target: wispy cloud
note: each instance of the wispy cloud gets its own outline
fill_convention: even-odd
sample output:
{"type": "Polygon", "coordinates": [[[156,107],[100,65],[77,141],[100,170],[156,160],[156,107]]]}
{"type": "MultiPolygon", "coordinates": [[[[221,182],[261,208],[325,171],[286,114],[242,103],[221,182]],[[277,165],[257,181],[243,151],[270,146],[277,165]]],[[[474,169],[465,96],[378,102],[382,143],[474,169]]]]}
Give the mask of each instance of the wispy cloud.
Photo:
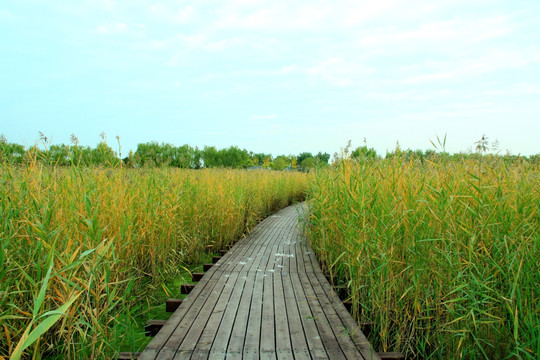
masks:
{"type": "Polygon", "coordinates": [[[523,67],[540,62],[540,50],[536,47],[526,47],[528,48],[516,49],[512,52],[500,50],[489,50],[484,54],[471,58],[465,57],[450,61],[443,61],[420,64],[414,67],[423,68],[422,74],[413,76],[406,78],[401,82],[405,84],[413,84],[426,83],[435,81],[448,80],[459,81],[465,78],[469,79],[472,77],[503,70],[514,69],[523,67]],[[435,69],[439,71],[432,71],[435,69]]]}
{"type": "Polygon", "coordinates": [[[251,42],[247,39],[242,37],[236,37],[224,38],[215,40],[211,39],[207,34],[201,33],[192,34],[188,35],[180,33],[181,34],[177,34],[176,38],[183,46],[210,51],[222,51],[231,49],[242,46],[250,46],[251,42]]]}
{"type": "Polygon", "coordinates": [[[468,19],[458,18],[450,20],[422,23],[412,28],[406,27],[390,26],[376,29],[375,31],[366,31],[358,42],[358,46],[374,46],[378,47],[391,46],[396,46],[400,47],[409,46],[430,46],[460,48],[472,43],[498,37],[507,34],[511,32],[511,28],[508,22],[508,18],[503,16],[496,16],[498,17],[479,19],[468,19]]]}
{"type": "Polygon", "coordinates": [[[341,58],[327,58],[316,63],[302,66],[295,64],[286,65],[281,68],[281,73],[286,75],[297,74],[324,79],[329,83],[336,86],[348,86],[352,84],[360,78],[372,74],[376,72],[376,68],[365,64],[361,62],[354,62],[350,60],[341,58]]]}
{"type": "Polygon", "coordinates": [[[153,15],[158,17],[162,21],[167,23],[180,24],[184,24],[189,22],[195,19],[197,15],[197,11],[195,7],[190,5],[186,6],[180,6],[176,4],[153,3],[148,7],[150,11],[153,15]]]}
{"type": "Polygon", "coordinates": [[[6,9],[0,9],[0,20],[5,21],[12,21],[16,19],[16,17],[13,13],[6,9]]]}
{"type": "Polygon", "coordinates": [[[370,99],[395,102],[398,101],[426,101],[438,99],[443,99],[447,98],[456,94],[455,90],[444,89],[444,90],[431,91],[429,92],[416,90],[402,91],[376,91],[368,92],[365,96],[370,99]]]}
{"type": "Polygon", "coordinates": [[[269,114],[267,115],[255,115],[251,116],[251,119],[254,120],[268,120],[276,118],[276,115],[274,114],[269,114]]]}
{"type": "Polygon", "coordinates": [[[100,34],[104,35],[113,34],[123,33],[127,31],[129,29],[128,28],[127,24],[123,23],[116,23],[114,24],[103,24],[96,27],[96,31],[100,34]]]}

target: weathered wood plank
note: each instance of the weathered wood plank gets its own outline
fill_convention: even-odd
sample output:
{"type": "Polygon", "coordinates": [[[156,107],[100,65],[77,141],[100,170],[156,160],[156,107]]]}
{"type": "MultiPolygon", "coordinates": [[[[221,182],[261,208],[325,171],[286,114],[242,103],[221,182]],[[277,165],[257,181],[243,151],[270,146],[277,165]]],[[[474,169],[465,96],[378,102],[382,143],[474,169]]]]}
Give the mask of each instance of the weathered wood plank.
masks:
{"type": "Polygon", "coordinates": [[[117,357],[116,360],[137,360],[140,355],[140,353],[136,352],[120,352],[117,357]]]}
{"type": "Polygon", "coordinates": [[[176,347],[181,351],[193,351],[199,342],[201,335],[207,324],[217,304],[219,299],[227,285],[229,278],[228,278],[218,282],[209,295],[200,312],[191,322],[192,323],[184,322],[185,326],[179,326],[165,345],[166,346],[172,348],[176,347]]]}
{"type": "Polygon", "coordinates": [[[209,357],[209,352],[222,320],[223,316],[231,295],[234,290],[239,273],[232,273],[228,278],[227,282],[216,305],[213,310],[201,336],[196,346],[195,351],[197,353],[206,353],[209,357]]]}
{"type": "Polygon", "coordinates": [[[256,280],[257,274],[253,273],[241,273],[240,276],[246,281],[235,318],[227,349],[227,353],[242,353],[247,330],[252,298],[254,291],[254,287],[256,280]]]}
{"type": "Polygon", "coordinates": [[[212,347],[209,359],[214,359],[223,358],[226,354],[229,341],[232,331],[232,326],[234,325],[235,319],[246,284],[247,278],[241,273],[239,273],[235,286],[235,290],[232,294],[228,302],[221,322],[212,346],[212,347]]]}

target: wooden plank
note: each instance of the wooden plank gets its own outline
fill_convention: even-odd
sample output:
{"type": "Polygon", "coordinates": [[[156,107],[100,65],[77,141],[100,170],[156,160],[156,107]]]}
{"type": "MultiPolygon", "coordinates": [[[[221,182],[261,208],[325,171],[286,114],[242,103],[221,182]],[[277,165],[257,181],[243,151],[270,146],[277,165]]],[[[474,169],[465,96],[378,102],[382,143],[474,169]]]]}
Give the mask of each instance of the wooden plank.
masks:
{"type": "Polygon", "coordinates": [[[157,349],[152,349],[147,346],[137,359],[138,360],[143,360],[156,359],[158,355],[159,350],[157,349]]]}
{"type": "Polygon", "coordinates": [[[176,352],[176,350],[174,349],[164,348],[162,349],[161,349],[155,359],[158,360],[170,360],[174,359],[176,352]]]}
{"type": "Polygon", "coordinates": [[[331,326],[326,317],[325,311],[328,310],[322,308],[318,298],[319,294],[315,291],[311,283],[310,278],[314,274],[308,274],[308,273],[299,271],[298,274],[302,285],[305,292],[308,303],[316,323],[322,341],[329,358],[334,359],[346,359],[345,355],[342,353],[340,345],[335,336],[331,326]]]}
{"type": "Polygon", "coordinates": [[[299,274],[305,272],[305,266],[303,254],[304,250],[300,241],[297,241],[295,245],[297,255],[295,259],[296,267],[296,271],[291,272],[291,281],[297,304],[300,317],[305,334],[307,343],[311,356],[315,359],[328,359],[328,355],[318,329],[315,318],[310,308],[305,289],[302,285],[299,274]]]}
{"type": "Polygon", "coordinates": [[[246,271],[252,264],[251,260],[250,260],[254,253],[258,253],[262,249],[266,247],[264,240],[267,229],[272,229],[270,222],[263,227],[262,230],[254,231],[252,237],[243,239],[237,243],[233,251],[231,251],[224,256],[219,266],[219,271],[225,273],[235,271],[246,271]]]}
{"type": "Polygon", "coordinates": [[[263,308],[261,334],[260,351],[260,355],[261,359],[276,359],[278,355],[276,352],[277,343],[276,345],[276,327],[277,321],[276,316],[276,312],[282,308],[277,307],[275,303],[274,284],[276,274],[275,259],[275,255],[279,250],[279,240],[283,232],[283,227],[276,226],[270,238],[274,240],[271,246],[267,246],[267,250],[265,253],[266,261],[260,264],[264,271],[263,298],[263,308]]]}
{"type": "Polygon", "coordinates": [[[117,357],[116,359],[119,360],[137,360],[140,355],[140,353],[138,352],[120,352],[117,357]]]}
{"type": "Polygon", "coordinates": [[[341,350],[348,359],[356,359],[358,351],[350,336],[349,335],[350,329],[346,328],[337,314],[335,306],[343,306],[341,302],[332,303],[328,295],[333,294],[332,289],[324,289],[319,280],[320,280],[314,273],[313,276],[308,276],[314,291],[319,301],[320,305],[324,310],[324,314],[328,322],[331,327],[335,337],[340,346],[341,350]]]}
{"type": "MultiPolygon", "coordinates": [[[[207,360],[209,357],[209,351],[208,351],[197,350],[192,352],[191,357],[188,359],[195,360],[207,360]]],[[[175,356],[174,360],[180,360],[187,359],[187,354],[179,354],[179,353],[175,356]]]]}
{"type": "Polygon", "coordinates": [[[310,268],[313,270],[313,275],[318,278],[320,284],[326,294],[330,297],[330,301],[342,323],[342,326],[347,330],[357,349],[365,359],[370,359],[379,360],[380,358],[358,326],[346,309],[337,295],[333,292],[331,287],[321,271],[314,253],[307,241],[303,240],[305,244],[306,250],[304,253],[306,263],[310,262],[311,264],[310,268]]]}
{"type": "Polygon", "coordinates": [[[247,334],[248,320],[250,317],[250,312],[254,288],[257,278],[257,273],[241,273],[240,276],[244,276],[246,282],[234,321],[227,349],[227,354],[234,353],[243,354],[244,343],[247,334]]]}
{"type": "Polygon", "coordinates": [[[175,312],[182,303],[184,299],[180,299],[172,298],[166,300],[166,312],[175,312]]]}
{"type": "Polygon", "coordinates": [[[292,353],[291,335],[289,331],[289,327],[287,315],[287,309],[285,305],[284,292],[281,273],[277,272],[273,274],[274,296],[274,300],[275,314],[274,312],[276,339],[275,348],[279,358],[284,357],[288,354],[292,353]]]}
{"type": "Polygon", "coordinates": [[[294,240],[295,226],[296,221],[288,224],[288,230],[283,239],[282,245],[280,253],[288,256],[283,256],[281,264],[282,268],[281,275],[284,299],[284,305],[287,311],[287,319],[289,327],[290,339],[295,358],[305,358],[306,355],[310,355],[305,332],[300,319],[300,314],[298,302],[294,292],[292,274],[298,271],[297,265],[298,257],[295,238],[294,240]]]}
{"type": "Polygon", "coordinates": [[[193,351],[196,347],[199,341],[199,339],[223,291],[230,279],[230,277],[221,281],[217,282],[212,291],[207,298],[199,313],[190,321],[186,321],[181,324],[175,330],[165,345],[165,347],[172,348],[178,348],[180,352],[193,351]]]}
{"type": "Polygon", "coordinates": [[[196,284],[181,284],[181,294],[188,294],[195,288],[196,284]]]}
{"type": "MultiPolygon", "coordinates": [[[[286,221],[279,236],[280,240],[277,251],[274,255],[274,295],[275,317],[276,339],[276,351],[278,359],[285,359],[294,358],[293,353],[293,344],[297,346],[299,354],[302,347],[306,348],[304,334],[302,330],[298,331],[298,319],[292,316],[294,309],[290,309],[286,306],[285,285],[288,281],[283,279],[288,277],[290,270],[289,261],[294,254],[292,254],[288,245],[292,228],[290,223],[286,221]],[[294,322],[289,322],[292,317],[294,322]],[[296,338],[293,340],[293,333],[296,338]]],[[[290,291],[287,292],[291,301],[290,291]]]]}
{"type": "Polygon", "coordinates": [[[235,288],[226,306],[224,314],[212,346],[209,359],[224,359],[226,355],[228,345],[231,332],[231,324],[233,324],[238,310],[246,282],[247,278],[240,273],[239,273],[235,288]]]}
{"type": "Polygon", "coordinates": [[[298,307],[298,303],[294,293],[291,275],[282,275],[283,286],[285,302],[285,307],[287,310],[287,314],[289,326],[290,336],[293,351],[296,357],[303,357],[307,354],[309,357],[309,350],[304,329],[300,320],[300,313],[298,307]]]}
{"type": "Polygon", "coordinates": [[[273,273],[265,274],[264,281],[263,293],[261,338],[260,345],[261,359],[276,359],[275,354],[274,308],[273,296],[273,273]]]}
{"type": "Polygon", "coordinates": [[[156,335],[166,323],[166,320],[148,320],[145,324],[145,335],[148,337],[152,337],[156,335]]]}
{"type": "Polygon", "coordinates": [[[195,353],[204,353],[208,356],[213,342],[221,322],[231,295],[235,288],[239,273],[232,273],[229,277],[226,285],[222,292],[220,297],[215,306],[196,346],[195,353]]]}
{"type": "Polygon", "coordinates": [[[259,359],[259,348],[261,332],[262,311],[264,280],[264,273],[255,271],[255,282],[250,306],[249,317],[249,321],[247,325],[247,329],[243,349],[243,357],[251,359],[259,359]]]}
{"type": "MultiPolygon", "coordinates": [[[[181,319],[175,320],[177,327],[172,324],[163,335],[160,332],[156,337],[163,336],[159,342],[150,343],[146,349],[161,345],[164,348],[174,348],[174,344],[180,343],[184,335],[186,330],[188,330],[206,302],[206,300],[211,293],[218,282],[224,282],[223,278],[227,276],[216,266],[209,271],[207,275],[203,278],[199,284],[205,285],[201,290],[198,285],[195,289],[200,291],[196,292],[197,298],[193,298],[191,294],[186,300],[196,299],[199,301],[190,301],[188,307],[182,307],[172,316],[181,319]],[[163,345],[166,341],[170,346],[163,345]]],[[[238,267],[235,260],[244,256],[249,247],[240,247],[234,256],[230,256],[231,264],[232,268],[238,267]]],[[[221,268],[225,268],[230,265],[226,265],[221,268]]]]}
{"type": "Polygon", "coordinates": [[[204,272],[208,272],[214,265],[213,263],[209,264],[203,264],[203,270],[204,272]]]}
{"type": "Polygon", "coordinates": [[[195,282],[199,282],[205,274],[206,273],[192,273],[192,281],[195,282]]]}
{"type": "Polygon", "coordinates": [[[172,333],[176,328],[183,321],[187,314],[193,313],[192,308],[198,304],[196,300],[205,299],[212,290],[215,285],[217,279],[221,277],[220,273],[212,271],[198,283],[198,285],[187,298],[185,298],[182,304],[171,316],[162,329],[147,346],[139,358],[139,360],[155,359],[155,355],[149,350],[161,349],[164,343],[168,340],[172,333]]]}

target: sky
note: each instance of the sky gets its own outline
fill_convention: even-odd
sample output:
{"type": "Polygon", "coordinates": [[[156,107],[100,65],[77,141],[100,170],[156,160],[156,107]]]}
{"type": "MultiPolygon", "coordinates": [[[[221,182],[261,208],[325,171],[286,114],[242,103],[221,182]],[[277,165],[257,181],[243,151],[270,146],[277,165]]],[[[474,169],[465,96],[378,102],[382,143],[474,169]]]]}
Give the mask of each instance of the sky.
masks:
{"type": "Polygon", "coordinates": [[[540,153],[540,0],[329,0],[226,0],[171,1],[59,0],[51,1],[4,0],[0,1],[0,131],[9,141],[32,146],[42,132],[53,144],[68,143],[73,133],[82,145],[95,146],[104,132],[112,149],[119,150],[115,137],[119,136],[123,154],[136,149],[138,143],[154,141],[180,145],[228,147],[233,146],[270,154],[298,154],[305,151],[337,153],[351,141],[353,148],[367,144],[381,154],[395,149],[397,141],[402,149],[433,149],[431,142],[446,135],[446,151],[453,152],[474,150],[474,144],[485,134],[490,142],[498,141],[501,153],[529,155],[540,153]]]}

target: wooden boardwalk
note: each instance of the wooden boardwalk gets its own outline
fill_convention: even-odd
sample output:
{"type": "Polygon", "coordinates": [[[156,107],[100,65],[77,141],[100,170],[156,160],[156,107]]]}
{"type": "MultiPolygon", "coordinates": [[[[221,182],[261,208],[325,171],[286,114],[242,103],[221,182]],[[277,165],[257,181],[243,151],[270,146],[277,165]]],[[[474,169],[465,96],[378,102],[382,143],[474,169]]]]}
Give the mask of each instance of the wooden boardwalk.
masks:
{"type": "Polygon", "coordinates": [[[380,359],[330,286],[321,271],[313,251],[299,230],[298,216],[303,207],[298,205],[286,208],[264,220],[246,237],[241,240],[210,269],[141,354],[138,360],[155,359],[380,359]]]}

